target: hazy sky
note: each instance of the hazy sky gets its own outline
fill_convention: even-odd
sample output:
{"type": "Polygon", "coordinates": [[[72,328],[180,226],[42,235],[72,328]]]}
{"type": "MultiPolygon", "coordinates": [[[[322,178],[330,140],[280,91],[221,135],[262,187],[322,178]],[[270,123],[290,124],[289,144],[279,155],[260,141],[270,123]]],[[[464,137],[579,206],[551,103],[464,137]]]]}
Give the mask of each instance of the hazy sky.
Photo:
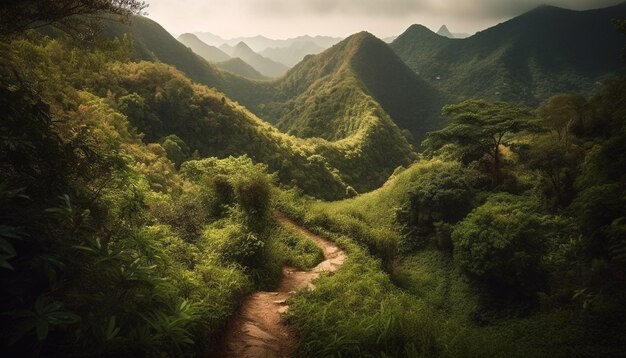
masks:
{"type": "Polygon", "coordinates": [[[574,9],[598,8],[619,3],[624,0],[406,0],[146,0],[149,5],[147,10],[148,16],[163,25],[167,30],[176,35],[186,32],[208,31],[226,38],[243,36],[262,35],[274,38],[286,38],[304,34],[317,35],[347,36],[353,33],[366,30],[381,38],[400,34],[410,25],[416,23],[422,24],[436,31],[442,24],[446,24],[452,32],[462,32],[473,33],[498,23],[544,3],[574,9]]]}

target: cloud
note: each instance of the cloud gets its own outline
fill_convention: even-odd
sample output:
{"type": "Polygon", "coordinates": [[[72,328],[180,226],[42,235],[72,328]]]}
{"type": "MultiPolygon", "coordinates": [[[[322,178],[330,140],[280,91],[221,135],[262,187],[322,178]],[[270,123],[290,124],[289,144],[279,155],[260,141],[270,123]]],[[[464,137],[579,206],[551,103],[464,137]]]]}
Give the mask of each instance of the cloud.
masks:
{"type": "Polygon", "coordinates": [[[475,18],[500,18],[514,16],[531,9],[542,4],[546,4],[575,9],[586,9],[606,6],[618,3],[621,0],[252,0],[247,2],[255,12],[267,15],[281,16],[290,15],[325,15],[336,13],[351,15],[378,17],[400,17],[418,14],[429,14],[463,16],[467,16],[475,18]]]}
{"type": "Polygon", "coordinates": [[[304,14],[327,15],[333,13],[340,13],[350,15],[397,16],[409,13],[417,13],[427,9],[429,0],[253,0],[252,4],[253,10],[268,14],[275,14],[279,16],[287,14],[304,14]]]}

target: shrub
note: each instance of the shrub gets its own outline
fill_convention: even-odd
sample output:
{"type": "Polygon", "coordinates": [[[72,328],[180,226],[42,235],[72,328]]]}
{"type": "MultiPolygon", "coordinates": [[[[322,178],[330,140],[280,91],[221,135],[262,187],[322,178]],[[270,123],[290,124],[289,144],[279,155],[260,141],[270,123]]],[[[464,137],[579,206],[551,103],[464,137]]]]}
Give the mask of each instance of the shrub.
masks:
{"type": "Polygon", "coordinates": [[[451,234],[454,244],[454,257],[469,276],[487,284],[494,289],[496,294],[532,294],[540,282],[541,273],[539,265],[545,245],[544,240],[543,219],[537,212],[537,205],[531,198],[502,194],[498,194],[489,198],[486,203],[476,209],[457,225],[451,234]]]}
{"type": "Polygon", "coordinates": [[[239,264],[248,267],[255,267],[258,263],[265,243],[255,234],[250,232],[246,232],[241,225],[231,223],[227,223],[220,227],[221,221],[216,224],[206,229],[204,233],[204,237],[210,247],[225,261],[239,264]]]}

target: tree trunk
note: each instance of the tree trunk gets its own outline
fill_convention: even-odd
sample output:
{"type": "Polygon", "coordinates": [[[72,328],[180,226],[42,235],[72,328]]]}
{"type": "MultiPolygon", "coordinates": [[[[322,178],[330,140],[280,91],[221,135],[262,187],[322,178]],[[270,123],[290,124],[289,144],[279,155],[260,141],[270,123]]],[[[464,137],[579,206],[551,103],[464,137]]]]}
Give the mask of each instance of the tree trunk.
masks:
{"type": "Polygon", "coordinates": [[[500,184],[500,165],[499,150],[499,146],[494,147],[492,166],[491,170],[492,188],[494,188],[498,185],[500,184]]]}

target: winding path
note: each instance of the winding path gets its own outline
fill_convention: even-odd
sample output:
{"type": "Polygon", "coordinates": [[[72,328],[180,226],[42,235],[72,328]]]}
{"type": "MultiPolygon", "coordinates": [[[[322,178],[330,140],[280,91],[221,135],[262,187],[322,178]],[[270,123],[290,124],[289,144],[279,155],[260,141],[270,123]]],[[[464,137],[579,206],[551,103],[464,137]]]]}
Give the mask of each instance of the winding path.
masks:
{"type": "Polygon", "coordinates": [[[289,219],[278,215],[276,218],[281,225],[293,231],[297,231],[315,242],[323,251],[325,260],[309,271],[302,271],[289,267],[283,267],[281,280],[276,292],[256,292],[245,299],[239,311],[229,325],[225,334],[220,357],[237,358],[260,358],[289,357],[294,356],[296,345],[292,332],[281,320],[281,315],[288,310],[287,299],[295,292],[302,289],[316,289],[312,282],[319,277],[321,272],[334,272],[344,263],[346,256],[335,244],[301,227],[289,219]]]}

